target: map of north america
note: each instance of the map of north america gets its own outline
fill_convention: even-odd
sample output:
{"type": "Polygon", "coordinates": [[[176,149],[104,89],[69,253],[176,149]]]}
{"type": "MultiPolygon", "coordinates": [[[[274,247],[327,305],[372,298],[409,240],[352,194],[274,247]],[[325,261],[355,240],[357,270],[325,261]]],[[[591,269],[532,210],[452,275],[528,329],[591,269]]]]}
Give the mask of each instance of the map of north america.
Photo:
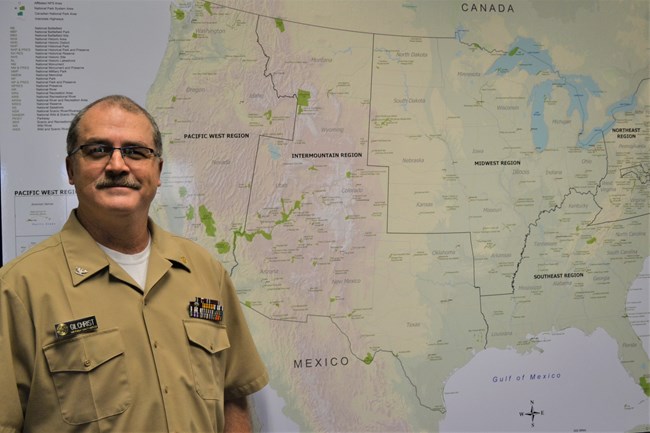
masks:
{"type": "MultiPolygon", "coordinates": [[[[186,235],[211,250],[232,274],[258,346],[271,374],[271,387],[287,402],[284,413],[306,431],[430,431],[471,427],[447,412],[474,391],[454,375],[485,371],[486,384],[472,382],[482,391],[500,381],[526,382],[525,394],[509,384],[508,415],[494,429],[517,431],[531,427],[531,399],[538,406],[563,399],[563,387],[575,387],[575,360],[603,345],[602,368],[616,366],[625,401],[602,400],[602,406],[626,413],[613,428],[641,431],[648,427],[650,386],[648,304],[640,300],[648,293],[650,166],[650,71],[648,63],[648,4],[599,2],[598,11],[582,3],[571,4],[569,14],[529,1],[483,8],[480,4],[396,2],[388,9],[367,10],[362,4],[347,3],[336,12],[360,20],[330,19],[314,6],[303,21],[291,18],[297,3],[276,1],[257,8],[255,1],[229,6],[201,1],[171,5],[169,43],[146,103],[162,130],[165,144],[163,183],[153,208],[153,217],[172,231],[186,235]],[[604,29],[595,43],[593,26],[605,15],[626,24],[617,31],[604,29]],[[373,31],[362,24],[363,17],[385,24],[373,31]],[[544,350],[525,372],[516,368],[544,350]],[[565,344],[568,352],[557,350],[549,341],[565,344]]],[[[533,422],[561,429],[596,428],[586,417],[565,421],[561,406],[552,418],[548,410],[533,422]]]]}

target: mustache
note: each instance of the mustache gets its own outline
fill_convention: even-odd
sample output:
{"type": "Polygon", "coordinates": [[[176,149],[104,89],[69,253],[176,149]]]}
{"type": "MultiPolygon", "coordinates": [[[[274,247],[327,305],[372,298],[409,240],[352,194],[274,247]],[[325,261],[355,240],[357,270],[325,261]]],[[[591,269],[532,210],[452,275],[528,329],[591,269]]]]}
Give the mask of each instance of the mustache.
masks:
{"type": "Polygon", "coordinates": [[[97,189],[103,189],[115,187],[123,187],[130,188],[136,190],[141,189],[141,184],[129,178],[124,177],[122,178],[117,178],[111,179],[111,178],[99,180],[95,185],[97,189]]]}

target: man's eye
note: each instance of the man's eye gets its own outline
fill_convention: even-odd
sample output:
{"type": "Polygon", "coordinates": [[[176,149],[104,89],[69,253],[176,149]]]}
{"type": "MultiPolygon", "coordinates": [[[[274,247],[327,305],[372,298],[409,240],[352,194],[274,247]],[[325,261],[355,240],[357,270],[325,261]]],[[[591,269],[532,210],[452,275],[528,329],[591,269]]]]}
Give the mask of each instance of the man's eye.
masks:
{"type": "Polygon", "coordinates": [[[143,147],[126,147],[121,149],[124,156],[134,159],[142,159],[148,157],[148,149],[143,147]]]}
{"type": "Polygon", "coordinates": [[[111,153],[112,149],[110,146],[96,145],[92,145],[84,148],[86,154],[90,156],[95,156],[99,157],[104,156],[111,153]]]}

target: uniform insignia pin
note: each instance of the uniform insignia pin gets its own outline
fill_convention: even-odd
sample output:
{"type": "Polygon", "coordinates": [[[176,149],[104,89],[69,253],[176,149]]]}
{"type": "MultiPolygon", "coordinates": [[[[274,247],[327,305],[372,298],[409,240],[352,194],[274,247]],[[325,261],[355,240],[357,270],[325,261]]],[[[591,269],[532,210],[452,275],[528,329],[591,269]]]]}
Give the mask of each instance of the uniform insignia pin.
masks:
{"type": "Polygon", "coordinates": [[[55,331],[58,338],[62,338],[67,336],[69,333],[69,326],[65,323],[55,324],[55,331]]]}
{"type": "Polygon", "coordinates": [[[74,272],[78,275],[81,276],[82,276],[88,273],[89,272],[85,269],[80,267],[76,267],[74,272]]]}

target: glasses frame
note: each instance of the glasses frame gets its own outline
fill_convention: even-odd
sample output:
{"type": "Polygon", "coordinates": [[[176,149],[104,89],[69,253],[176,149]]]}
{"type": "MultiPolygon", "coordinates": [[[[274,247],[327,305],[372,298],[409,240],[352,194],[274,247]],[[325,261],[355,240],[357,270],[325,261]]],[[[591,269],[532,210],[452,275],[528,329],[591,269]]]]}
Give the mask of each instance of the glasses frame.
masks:
{"type": "Polygon", "coordinates": [[[99,146],[110,151],[97,159],[90,155],[84,155],[82,151],[82,157],[97,161],[110,160],[115,150],[119,151],[123,160],[126,161],[143,161],[161,157],[161,153],[149,147],[137,145],[130,145],[122,147],[115,147],[111,145],[100,143],[89,143],[78,146],[68,153],[68,156],[72,156],[85,148],[93,146],[99,146]],[[124,150],[134,149],[143,150],[148,156],[142,159],[132,158],[129,154],[125,155],[124,150]]]}

